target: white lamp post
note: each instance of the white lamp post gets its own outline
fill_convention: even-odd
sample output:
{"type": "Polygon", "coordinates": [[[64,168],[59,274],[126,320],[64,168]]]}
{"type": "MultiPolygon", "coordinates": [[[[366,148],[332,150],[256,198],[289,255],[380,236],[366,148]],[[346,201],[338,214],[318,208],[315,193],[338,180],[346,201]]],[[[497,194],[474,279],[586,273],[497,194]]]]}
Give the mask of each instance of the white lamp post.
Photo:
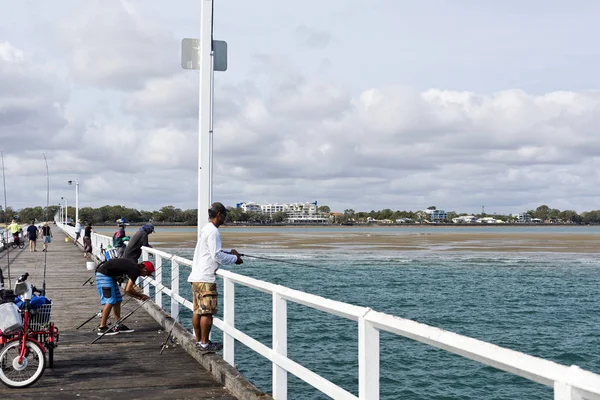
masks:
{"type": "MultiPolygon", "coordinates": [[[[79,220],[79,185],[78,180],[75,180],[75,190],[76,188],[75,195],[75,222],[76,224],[79,220]]],[[[69,185],[72,185],[73,181],[70,180],[68,181],[69,185]]]]}
{"type": "Polygon", "coordinates": [[[63,222],[66,226],[67,223],[68,215],[68,200],[64,197],[60,197],[65,201],[64,216],[63,222]]]}

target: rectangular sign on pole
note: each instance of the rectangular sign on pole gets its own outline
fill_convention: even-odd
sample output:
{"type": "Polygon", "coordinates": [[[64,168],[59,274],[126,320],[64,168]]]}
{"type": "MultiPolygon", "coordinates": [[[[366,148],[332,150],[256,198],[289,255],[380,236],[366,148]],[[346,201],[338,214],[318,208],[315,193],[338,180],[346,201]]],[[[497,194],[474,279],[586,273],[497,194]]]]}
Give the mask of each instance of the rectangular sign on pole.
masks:
{"type": "MultiPolygon", "coordinates": [[[[187,69],[200,69],[200,59],[199,55],[200,39],[184,38],[182,40],[181,63],[182,68],[187,69]]],[[[218,40],[213,40],[213,49],[214,71],[227,71],[227,42],[218,40]]]]}

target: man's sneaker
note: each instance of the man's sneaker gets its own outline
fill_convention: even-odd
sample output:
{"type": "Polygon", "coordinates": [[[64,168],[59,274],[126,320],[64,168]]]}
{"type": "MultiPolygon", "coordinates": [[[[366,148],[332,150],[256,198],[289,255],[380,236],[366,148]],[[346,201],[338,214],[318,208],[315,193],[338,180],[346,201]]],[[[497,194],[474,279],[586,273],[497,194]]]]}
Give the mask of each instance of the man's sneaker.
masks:
{"type": "Polygon", "coordinates": [[[121,324],[119,324],[114,328],[117,333],[130,333],[134,332],[134,329],[131,329],[126,326],[127,325],[121,324]]]}
{"type": "Polygon", "coordinates": [[[111,335],[115,335],[119,333],[119,332],[114,329],[107,326],[103,326],[105,327],[98,327],[97,332],[97,333],[99,336],[106,335],[106,336],[111,335]]]}
{"type": "Polygon", "coordinates": [[[206,353],[211,353],[222,350],[223,346],[221,343],[216,343],[209,341],[209,343],[205,346],[201,345],[198,341],[196,344],[196,348],[201,352],[206,353]]]}

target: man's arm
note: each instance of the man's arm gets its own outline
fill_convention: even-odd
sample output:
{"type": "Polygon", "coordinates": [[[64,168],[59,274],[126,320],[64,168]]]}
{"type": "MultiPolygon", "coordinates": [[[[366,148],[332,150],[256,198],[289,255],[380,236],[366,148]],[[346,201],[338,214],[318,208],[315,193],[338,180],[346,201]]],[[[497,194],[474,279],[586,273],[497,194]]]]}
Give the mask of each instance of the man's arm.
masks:
{"type": "Polygon", "coordinates": [[[125,292],[129,294],[131,296],[140,300],[144,301],[148,299],[150,298],[144,294],[139,292],[135,287],[135,282],[134,284],[133,280],[129,279],[125,289],[125,292]]]}

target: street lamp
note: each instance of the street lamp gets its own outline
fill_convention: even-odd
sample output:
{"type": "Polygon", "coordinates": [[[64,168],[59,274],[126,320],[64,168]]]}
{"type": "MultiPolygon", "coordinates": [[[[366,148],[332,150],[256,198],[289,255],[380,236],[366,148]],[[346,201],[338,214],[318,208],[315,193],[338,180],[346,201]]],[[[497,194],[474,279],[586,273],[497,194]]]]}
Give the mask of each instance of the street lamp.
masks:
{"type": "MultiPolygon", "coordinates": [[[[79,185],[78,180],[75,180],[75,189],[76,187],[75,196],[75,222],[76,224],[79,220],[79,185]]],[[[72,185],[73,181],[69,180],[67,184],[72,185]]]]}
{"type": "Polygon", "coordinates": [[[68,217],[68,202],[67,198],[63,197],[60,198],[63,199],[64,199],[65,203],[64,221],[64,224],[67,225],[68,217]]]}
{"type": "Polygon", "coordinates": [[[59,207],[58,212],[58,221],[59,223],[62,222],[62,206],[60,202],[58,204],[59,207]]]}

